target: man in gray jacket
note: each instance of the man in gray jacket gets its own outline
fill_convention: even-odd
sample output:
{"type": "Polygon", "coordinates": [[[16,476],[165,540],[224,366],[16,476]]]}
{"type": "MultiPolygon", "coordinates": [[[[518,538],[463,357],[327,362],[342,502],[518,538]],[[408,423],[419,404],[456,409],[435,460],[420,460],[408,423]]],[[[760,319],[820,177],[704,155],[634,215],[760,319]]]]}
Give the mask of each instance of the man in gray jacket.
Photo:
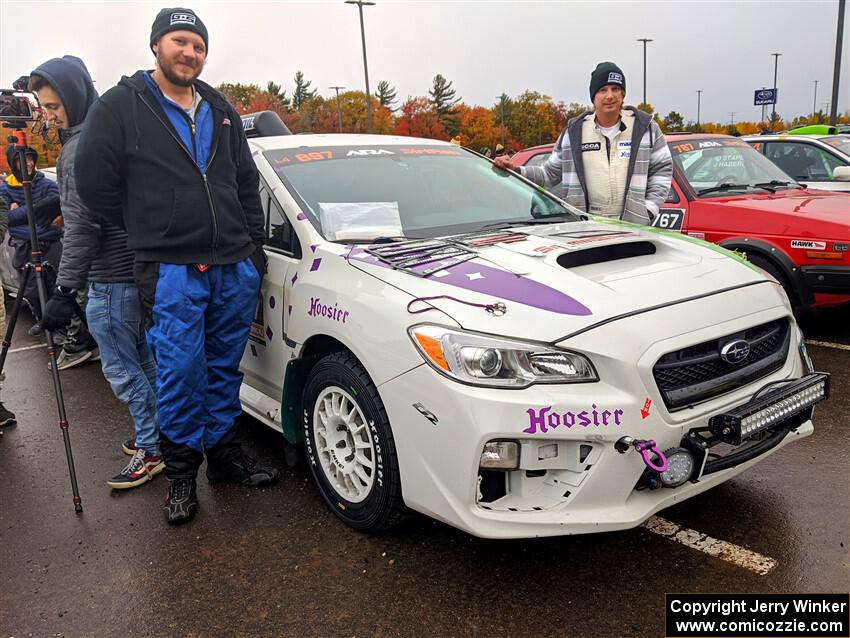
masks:
{"type": "Polygon", "coordinates": [[[37,94],[46,119],[59,128],[62,150],[57,161],[57,173],[65,231],[63,251],[57,281],[57,291],[44,308],[42,323],[49,330],[68,324],[73,311],[76,291],[90,287],[86,313],[90,330],[99,344],[103,371],[116,396],[128,406],[134,422],[135,436],[124,443],[123,451],[133,456],[128,465],[106,484],[114,489],[127,489],[144,484],[164,469],[160,448],[156,406],[156,366],[145,337],[138,294],[133,278],[134,255],[127,247],[127,235],[121,228],[104,222],[83,204],[77,192],[74,170],[76,148],[84,121],[98,95],[83,61],[70,55],[47,61],[36,69],[30,77],[29,88],[37,94]]]}
{"type": "Polygon", "coordinates": [[[626,85],[623,71],[612,62],[601,62],[591,74],[590,95],[595,109],[570,120],[556,143],[551,155],[544,164],[534,167],[518,167],[505,156],[495,159],[496,166],[515,171],[534,182],[552,190],[570,204],[590,214],[641,224],[651,224],[665,200],[672,181],[672,158],[663,134],[650,115],[633,107],[624,107],[626,85]]]}

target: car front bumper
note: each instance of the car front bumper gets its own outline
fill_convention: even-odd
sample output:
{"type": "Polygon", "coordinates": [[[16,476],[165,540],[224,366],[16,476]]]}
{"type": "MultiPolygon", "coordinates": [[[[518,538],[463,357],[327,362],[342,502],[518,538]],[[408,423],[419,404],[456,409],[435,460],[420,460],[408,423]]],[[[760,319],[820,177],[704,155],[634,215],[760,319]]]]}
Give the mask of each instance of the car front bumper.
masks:
{"type": "Polygon", "coordinates": [[[801,269],[805,281],[814,294],[824,294],[850,295],[850,267],[846,266],[837,266],[820,265],[816,266],[802,266],[801,269]]]}
{"type": "Polygon", "coordinates": [[[679,446],[685,433],[707,426],[710,418],[747,403],[758,389],[773,381],[801,378],[807,371],[796,346],[803,338],[795,323],[791,323],[791,348],[783,367],[753,383],[687,409],[667,413],[652,376],[652,366],[661,354],[779,316],[785,309],[722,321],[724,303],[709,298],[701,304],[686,304],[658,311],[666,320],[653,322],[655,312],[626,319],[569,340],[569,347],[589,355],[599,371],[600,381],[594,383],[532,386],[522,390],[504,390],[463,385],[441,375],[424,364],[379,386],[393,430],[400,466],[403,497],[408,506],[482,538],[515,538],[611,531],[635,527],[657,511],[698,494],[733,477],[788,444],[813,433],[811,420],[802,421],[775,446],[758,456],[675,488],[635,489],[646,468],[638,452],[618,453],[614,444],[624,436],[656,442],[660,451],[679,446]],[[480,473],[479,464],[484,443],[494,440],[517,441],[521,450],[518,470],[506,471],[504,495],[488,496],[485,483],[488,472],[480,473]]]}

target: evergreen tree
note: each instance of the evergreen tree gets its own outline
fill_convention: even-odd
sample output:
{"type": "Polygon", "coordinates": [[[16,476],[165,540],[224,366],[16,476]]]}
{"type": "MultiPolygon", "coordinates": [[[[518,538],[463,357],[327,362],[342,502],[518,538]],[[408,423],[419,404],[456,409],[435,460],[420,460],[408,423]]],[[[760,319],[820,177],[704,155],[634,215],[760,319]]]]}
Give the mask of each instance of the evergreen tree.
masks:
{"type": "Polygon", "coordinates": [[[384,80],[378,84],[376,95],[381,105],[387,108],[391,111],[397,110],[392,105],[396,102],[397,96],[396,90],[390,85],[388,81],[384,80]]]}
{"type": "Polygon", "coordinates": [[[663,120],[663,129],[666,131],[681,131],[684,126],[684,121],[682,116],[675,111],[671,111],[663,120]]]}
{"type": "Polygon", "coordinates": [[[454,110],[455,105],[461,101],[461,98],[456,97],[456,92],[452,87],[452,82],[448,81],[441,74],[437,74],[434,78],[432,88],[428,91],[435,109],[440,116],[451,114],[454,110]]]}
{"type": "Polygon", "coordinates": [[[317,92],[316,90],[310,90],[311,81],[305,81],[302,71],[298,70],[294,76],[295,86],[292,98],[292,106],[293,110],[299,110],[303,104],[316,96],[317,92]]]}
{"type": "Polygon", "coordinates": [[[432,88],[429,90],[430,100],[442,123],[447,131],[452,137],[459,133],[459,125],[456,106],[461,101],[461,97],[456,97],[456,92],[452,87],[452,83],[440,74],[434,76],[432,88]]]}
{"type": "Polygon", "coordinates": [[[289,99],[286,94],[286,91],[283,91],[281,86],[272,81],[268,81],[266,90],[272,100],[280,105],[281,108],[285,110],[289,108],[289,99]]]}

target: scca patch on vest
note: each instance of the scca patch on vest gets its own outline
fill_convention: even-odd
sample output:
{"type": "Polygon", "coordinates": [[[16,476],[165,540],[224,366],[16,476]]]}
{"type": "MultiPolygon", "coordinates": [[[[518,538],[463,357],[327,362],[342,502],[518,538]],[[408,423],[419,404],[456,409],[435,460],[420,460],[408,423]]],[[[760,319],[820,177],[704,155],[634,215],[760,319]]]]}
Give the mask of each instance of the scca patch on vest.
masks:
{"type": "Polygon", "coordinates": [[[597,142],[590,143],[583,143],[581,146],[581,152],[594,151],[599,151],[601,148],[601,143],[597,142]]]}

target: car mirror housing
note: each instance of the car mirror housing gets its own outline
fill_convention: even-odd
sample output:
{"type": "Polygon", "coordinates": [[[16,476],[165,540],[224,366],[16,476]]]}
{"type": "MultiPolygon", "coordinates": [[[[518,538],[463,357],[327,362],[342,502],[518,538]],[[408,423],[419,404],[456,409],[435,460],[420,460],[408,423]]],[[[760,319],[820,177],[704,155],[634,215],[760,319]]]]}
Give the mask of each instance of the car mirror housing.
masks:
{"type": "Polygon", "coordinates": [[[850,181],[850,166],[839,166],[834,169],[833,174],[833,179],[837,181],[850,181]]]}

